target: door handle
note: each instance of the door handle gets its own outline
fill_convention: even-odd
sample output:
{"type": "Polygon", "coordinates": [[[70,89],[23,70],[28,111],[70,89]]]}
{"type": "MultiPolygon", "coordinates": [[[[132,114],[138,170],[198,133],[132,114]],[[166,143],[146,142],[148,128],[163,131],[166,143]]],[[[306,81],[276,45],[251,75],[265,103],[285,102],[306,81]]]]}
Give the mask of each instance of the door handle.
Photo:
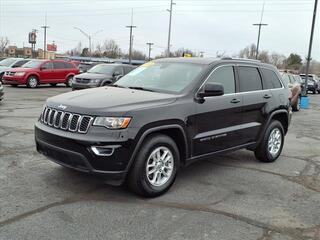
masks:
{"type": "Polygon", "coordinates": [[[271,95],[267,94],[266,93],[263,97],[263,98],[268,99],[272,97],[271,95]]]}
{"type": "Polygon", "coordinates": [[[240,100],[238,99],[232,99],[230,103],[236,104],[240,102],[240,100]]]}

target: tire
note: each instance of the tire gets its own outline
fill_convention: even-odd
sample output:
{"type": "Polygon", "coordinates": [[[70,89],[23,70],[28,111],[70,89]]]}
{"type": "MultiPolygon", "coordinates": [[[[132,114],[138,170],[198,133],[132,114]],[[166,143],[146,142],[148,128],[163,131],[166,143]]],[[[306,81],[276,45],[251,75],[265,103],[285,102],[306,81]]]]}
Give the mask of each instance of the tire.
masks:
{"type": "Polygon", "coordinates": [[[29,78],[28,76],[27,83],[27,87],[32,88],[36,88],[38,85],[39,84],[38,79],[36,76],[30,76],[29,78]]]}
{"type": "Polygon", "coordinates": [[[276,161],[280,155],[281,154],[284,142],[284,130],[282,125],[279,121],[275,120],[272,120],[265,132],[262,140],[259,145],[255,150],[255,156],[259,161],[268,163],[276,161]],[[275,138],[279,133],[280,135],[280,142],[279,144],[279,138],[278,141],[275,139],[273,140],[277,142],[274,144],[272,144],[272,134],[275,138]],[[269,148],[269,145],[274,146],[276,146],[273,148],[269,148]]]}
{"type": "Polygon", "coordinates": [[[313,94],[316,94],[316,90],[313,90],[313,94]]]}
{"type": "Polygon", "coordinates": [[[72,87],[72,84],[73,76],[69,76],[66,81],[66,83],[65,83],[67,87],[72,87]]]}
{"type": "Polygon", "coordinates": [[[54,87],[58,84],[56,83],[50,83],[51,86],[54,87]]]}
{"type": "Polygon", "coordinates": [[[180,160],[179,151],[175,142],[168,136],[161,134],[155,134],[146,138],[142,144],[127,178],[127,184],[132,191],[137,194],[144,197],[157,197],[167,192],[174,182],[179,168],[180,160]],[[157,162],[159,158],[157,154],[158,152],[164,159],[157,162]],[[155,164],[157,166],[146,166],[155,164]],[[166,159],[168,160],[165,162],[161,162],[166,159]],[[162,173],[167,173],[167,176],[166,176],[162,173]]]}
{"type": "Polygon", "coordinates": [[[298,112],[300,109],[301,105],[301,101],[300,96],[297,98],[297,102],[292,106],[292,110],[298,112]]]}

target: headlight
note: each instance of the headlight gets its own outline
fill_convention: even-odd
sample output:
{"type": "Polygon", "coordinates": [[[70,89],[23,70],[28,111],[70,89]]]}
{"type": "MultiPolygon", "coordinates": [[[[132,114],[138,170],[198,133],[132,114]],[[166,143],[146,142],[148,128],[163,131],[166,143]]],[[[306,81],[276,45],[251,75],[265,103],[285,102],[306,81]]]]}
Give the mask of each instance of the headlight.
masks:
{"type": "Polygon", "coordinates": [[[98,126],[103,126],[109,129],[126,129],[129,124],[131,120],[131,118],[129,117],[96,117],[94,121],[93,125],[98,126]]]}
{"type": "Polygon", "coordinates": [[[24,76],[25,74],[25,72],[17,72],[13,75],[18,76],[24,76]]]}
{"type": "Polygon", "coordinates": [[[100,83],[101,80],[99,79],[94,79],[90,81],[93,83],[100,83]]]}

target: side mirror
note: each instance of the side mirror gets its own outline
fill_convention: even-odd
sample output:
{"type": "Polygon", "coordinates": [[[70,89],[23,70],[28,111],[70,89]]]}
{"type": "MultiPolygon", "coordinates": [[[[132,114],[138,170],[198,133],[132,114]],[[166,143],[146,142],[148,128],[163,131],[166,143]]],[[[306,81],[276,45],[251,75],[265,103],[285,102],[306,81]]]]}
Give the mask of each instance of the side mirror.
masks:
{"type": "Polygon", "coordinates": [[[224,94],[224,88],[222,84],[216,83],[206,83],[203,88],[203,91],[198,93],[198,96],[201,98],[215,96],[220,96],[224,94]]]}

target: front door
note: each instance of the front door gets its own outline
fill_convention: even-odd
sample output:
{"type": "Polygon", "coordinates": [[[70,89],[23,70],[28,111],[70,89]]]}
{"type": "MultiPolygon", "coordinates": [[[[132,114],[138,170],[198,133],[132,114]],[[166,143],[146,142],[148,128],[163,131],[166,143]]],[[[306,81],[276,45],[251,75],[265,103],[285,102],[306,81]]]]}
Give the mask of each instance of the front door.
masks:
{"type": "Polygon", "coordinates": [[[193,140],[193,156],[198,156],[224,150],[239,145],[239,139],[241,139],[242,108],[242,101],[243,103],[242,95],[236,93],[235,68],[231,65],[226,65],[215,68],[208,78],[205,83],[211,83],[213,82],[222,84],[224,87],[224,96],[205,97],[204,102],[197,104],[196,111],[197,114],[195,118],[196,122],[196,135],[193,140]]]}
{"type": "Polygon", "coordinates": [[[41,69],[40,73],[39,71],[40,81],[42,83],[47,83],[51,82],[51,81],[53,77],[53,66],[52,62],[47,62],[43,64],[42,63],[41,69]]]}

